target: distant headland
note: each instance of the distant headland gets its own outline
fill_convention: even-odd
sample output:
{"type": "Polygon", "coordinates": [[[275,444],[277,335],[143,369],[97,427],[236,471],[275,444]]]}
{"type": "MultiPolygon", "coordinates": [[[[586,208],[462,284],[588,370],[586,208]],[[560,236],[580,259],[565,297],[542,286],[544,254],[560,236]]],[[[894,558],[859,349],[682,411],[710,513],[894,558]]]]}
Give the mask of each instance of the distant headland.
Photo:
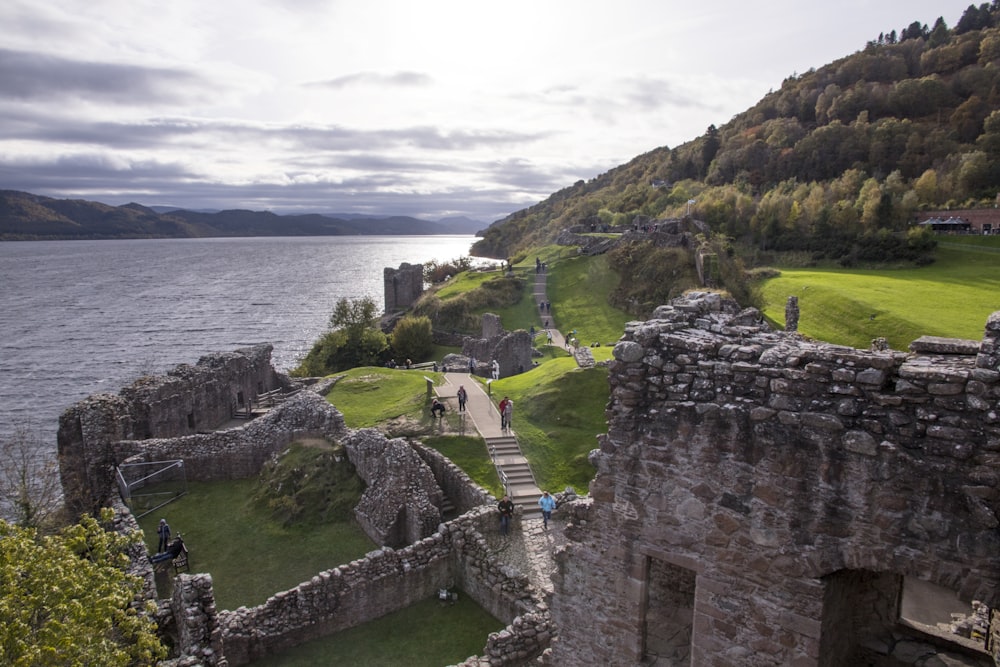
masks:
{"type": "Polygon", "coordinates": [[[280,215],[267,211],[231,210],[211,212],[162,207],[149,207],[134,203],[118,206],[83,200],[56,199],[19,191],[0,190],[0,241],[36,240],[94,240],[172,238],[276,236],[409,235],[477,234],[489,224],[464,217],[443,218],[434,222],[407,216],[369,216],[358,214],[322,214],[280,215]]]}

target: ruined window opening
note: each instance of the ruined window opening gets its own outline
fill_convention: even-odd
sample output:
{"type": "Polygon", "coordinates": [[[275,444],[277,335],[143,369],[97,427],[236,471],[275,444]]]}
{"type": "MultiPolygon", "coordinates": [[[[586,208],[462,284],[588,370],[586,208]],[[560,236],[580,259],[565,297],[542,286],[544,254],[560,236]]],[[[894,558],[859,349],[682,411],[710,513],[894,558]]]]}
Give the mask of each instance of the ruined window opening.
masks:
{"type": "Polygon", "coordinates": [[[822,578],[825,584],[820,645],[820,667],[831,667],[849,664],[878,664],[887,659],[901,641],[917,639],[923,645],[955,648],[939,649],[945,652],[969,655],[986,650],[984,641],[972,642],[950,632],[948,625],[952,620],[953,611],[971,615],[972,605],[959,600],[954,592],[919,580],[908,578],[896,573],[861,570],[840,570],[822,578]],[[926,636],[934,637],[933,641],[919,640],[926,636]]]}
{"type": "Polygon", "coordinates": [[[989,634],[990,610],[985,604],[962,600],[955,591],[917,578],[905,577],[902,585],[899,623],[904,626],[946,640],[966,649],[985,652],[989,634]]]}
{"type": "Polygon", "coordinates": [[[245,397],[243,392],[242,391],[238,391],[237,396],[237,402],[238,406],[243,407],[245,403],[245,397]]]}
{"type": "Polygon", "coordinates": [[[189,413],[188,412],[187,418],[188,428],[192,428],[191,429],[195,428],[195,416],[193,412],[189,413]]]}
{"type": "Polygon", "coordinates": [[[645,606],[643,634],[644,639],[643,660],[655,660],[657,664],[690,665],[696,581],[696,573],[683,567],[676,566],[659,559],[648,557],[647,562],[645,606]]]}
{"type": "Polygon", "coordinates": [[[264,391],[264,387],[263,382],[259,381],[258,380],[257,387],[257,393],[260,394],[266,393],[264,391]]]}

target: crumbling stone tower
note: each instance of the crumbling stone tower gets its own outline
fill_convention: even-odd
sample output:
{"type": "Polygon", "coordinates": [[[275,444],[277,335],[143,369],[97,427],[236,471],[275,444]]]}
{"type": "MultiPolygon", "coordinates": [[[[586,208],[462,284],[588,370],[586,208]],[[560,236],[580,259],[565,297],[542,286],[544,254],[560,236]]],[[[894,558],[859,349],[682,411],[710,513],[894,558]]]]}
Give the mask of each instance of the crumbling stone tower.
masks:
{"type": "Polygon", "coordinates": [[[390,314],[407,309],[413,305],[423,293],[423,264],[412,265],[408,263],[402,263],[398,269],[393,269],[389,267],[384,268],[384,285],[385,313],[390,314]]]}
{"type": "Polygon", "coordinates": [[[908,664],[897,647],[925,638],[900,620],[904,583],[910,579],[946,587],[966,601],[979,600],[995,610],[1000,601],[1000,312],[990,316],[982,342],[924,337],[911,345],[911,352],[867,351],[808,341],[796,334],[774,333],[757,317],[712,294],[695,294],[658,309],[650,321],[630,323],[615,350],[610,372],[609,428],[591,457],[598,470],[588,500],[571,504],[570,545],[560,556],[551,609],[559,631],[551,665],[632,665],[653,663],[725,666],[908,664]]]}

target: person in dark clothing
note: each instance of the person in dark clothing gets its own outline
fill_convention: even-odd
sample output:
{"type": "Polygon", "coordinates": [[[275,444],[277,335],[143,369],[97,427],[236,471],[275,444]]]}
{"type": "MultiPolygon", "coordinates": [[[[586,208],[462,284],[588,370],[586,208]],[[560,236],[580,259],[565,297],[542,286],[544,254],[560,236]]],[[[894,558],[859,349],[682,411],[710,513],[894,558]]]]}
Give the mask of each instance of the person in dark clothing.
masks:
{"type": "Polygon", "coordinates": [[[500,524],[501,534],[507,536],[509,532],[510,521],[514,512],[514,504],[506,494],[498,504],[498,510],[500,514],[500,524]]]}
{"type": "Polygon", "coordinates": [[[184,544],[179,534],[165,551],[158,553],[151,557],[151,562],[155,564],[156,563],[172,560],[178,556],[183,550],[184,544]]]}
{"type": "Polygon", "coordinates": [[[460,386],[457,393],[457,397],[459,405],[459,411],[464,413],[465,409],[468,396],[467,392],[464,387],[465,386],[460,386]]]}
{"type": "Polygon", "coordinates": [[[170,542],[171,530],[169,525],[164,518],[161,518],[157,529],[158,539],[159,537],[157,553],[166,551],[167,547],[170,542]]]}
{"type": "Polygon", "coordinates": [[[444,404],[439,401],[436,398],[432,400],[431,410],[432,414],[432,418],[439,417],[443,417],[445,412],[445,408],[444,404]]]}

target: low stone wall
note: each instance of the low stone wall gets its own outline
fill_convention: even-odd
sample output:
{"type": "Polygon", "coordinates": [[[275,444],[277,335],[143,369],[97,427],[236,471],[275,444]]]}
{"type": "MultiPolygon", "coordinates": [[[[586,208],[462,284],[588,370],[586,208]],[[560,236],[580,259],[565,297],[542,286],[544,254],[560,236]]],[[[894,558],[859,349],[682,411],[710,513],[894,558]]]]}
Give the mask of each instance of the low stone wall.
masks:
{"type": "MultiPolygon", "coordinates": [[[[496,617],[511,622],[505,630],[491,635],[483,652],[488,665],[519,665],[548,648],[553,632],[548,612],[526,578],[501,566],[491,554],[480,531],[480,524],[494,513],[491,507],[482,507],[440,527],[437,533],[402,549],[382,548],[354,562],[320,573],[292,590],[277,594],[258,607],[220,612],[225,657],[232,667],[245,664],[305,642],[374,620],[424,599],[436,596],[438,589],[459,587],[496,617]]],[[[480,658],[466,664],[480,664],[480,658]]]]}
{"type": "Polygon", "coordinates": [[[159,438],[143,440],[126,440],[110,443],[114,460],[130,463],[183,459],[188,481],[211,481],[243,479],[256,475],[267,460],[296,440],[307,438],[324,438],[335,442],[348,434],[342,415],[322,397],[309,390],[297,394],[266,414],[238,428],[175,438],[159,438]]]}
{"type": "Polygon", "coordinates": [[[446,496],[450,499],[458,514],[463,514],[477,507],[485,505],[493,506],[498,501],[484,489],[475,484],[464,471],[434,449],[415,443],[411,443],[412,447],[432,472],[439,486],[446,496]]]}

